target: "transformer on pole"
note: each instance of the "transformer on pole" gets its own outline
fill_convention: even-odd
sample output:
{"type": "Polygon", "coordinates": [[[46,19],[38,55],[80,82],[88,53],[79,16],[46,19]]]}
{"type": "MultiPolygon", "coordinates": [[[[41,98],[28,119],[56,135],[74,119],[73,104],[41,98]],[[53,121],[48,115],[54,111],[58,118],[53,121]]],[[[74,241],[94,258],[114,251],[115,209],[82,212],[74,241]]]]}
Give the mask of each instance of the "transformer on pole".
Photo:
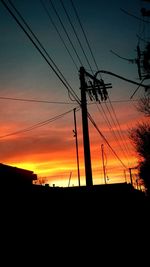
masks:
{"type": "Polygon", "coordinates": [[[108,88],[112,88],[111,84],[104,84],[104,82],[102,79],[98,80],[94,74],[94,76],[87,72],[84,68],[85,67],[81,67],[79,73],[80,79],[81,99],[82,119],[83,138],[84,152],[85,172],[86,180],[86,184],[87,186],[91,186],[93,185],[92,172],[91,162],[90,143],[89,135],[88,122],[88,118],[87,103],[86,94],[87,92],[91,101],[98,101],[98,102],[102,101],[106,101],[108,96],[107,89],[108,88]]]}

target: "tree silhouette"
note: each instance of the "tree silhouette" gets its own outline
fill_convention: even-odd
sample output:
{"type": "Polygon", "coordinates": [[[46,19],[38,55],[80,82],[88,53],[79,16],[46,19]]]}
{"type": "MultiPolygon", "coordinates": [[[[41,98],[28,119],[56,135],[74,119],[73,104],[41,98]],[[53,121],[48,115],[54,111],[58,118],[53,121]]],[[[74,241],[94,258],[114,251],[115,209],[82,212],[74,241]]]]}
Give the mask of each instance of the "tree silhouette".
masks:
{"type": "Polygon", "coordinates": [[[139,174],[141,178],[142,176],[142,180],[144,181],[144,184],[146,188],[149,195],[150,195],[150,162],[149,162],[145,160],[146,161],[141,162],[139,168],[139,174]]]}
{"type": "Polygon", "coordinates": [[[144,181],[145,187],[149,195],[150,193],[150,125],[147,121],[147,123],[139,123],[136,128],[131,129],[129,133],[130,138],[132,141],[134,145],[139,156],[139,172],[140,178],[144,181]]]}
{"type": "Polygon", "coordinates": [[[148,117],[150,117],[150,95],[146,95],[148,96],[144,95],[146,96],[140,98],[138,102],[137,109],[139,111],[143,113],[148,117]]]}
{"type": "Polygon", "coordinates": [[[143,52],[143,70],[149,79],[150,75],[150,44],[148,41],[148,44],[146,46],[144,51],[143,52]]]}
{"type": "Polygon", "coordinates": [[[34,181],[34,184],[39,185],[45,185],[47,181],[47,178],[45,177],[38,177],[38,179],[34,181]]]}

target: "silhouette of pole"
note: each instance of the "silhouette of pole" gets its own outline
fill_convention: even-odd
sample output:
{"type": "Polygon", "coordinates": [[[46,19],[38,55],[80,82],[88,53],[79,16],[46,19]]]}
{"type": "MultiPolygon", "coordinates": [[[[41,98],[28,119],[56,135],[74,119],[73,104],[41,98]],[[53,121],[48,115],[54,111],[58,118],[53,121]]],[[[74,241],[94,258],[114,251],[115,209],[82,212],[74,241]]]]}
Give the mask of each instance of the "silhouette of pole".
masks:
{"type": "Polygon", "coordinates": [[[131,170],[133,168],[129,168],[130,178],[131,185],[133,185],[132,173],[131,170]]]}
{"type": "Polygon", "coordinates": [[[78,139],[77,130],[76,115],[76,108],[74,108],[73,112],[74,110],[74,120],[75,130],[72,132],[74,132],[74,136],[76,141],[76,152],[77,164],[78,178],[78,183],[80,187],[80,173],[79,164],[79,160],[78,145],[78,139]]]}
{"type": "Polygon", "coordinates": [[[126,184],[127,182],[126,169],[125,171],[124,169],[124,174],[126,184]]]}
{"type": "Polygon", "coordinates": [[[106,171],[104,161],[104,145],[103,144],[101,145],[102,157],[103,169],[104,179],[105,185],[107,183],[106,180],[106,171]]]}
{"type": "Polygon", "coordinates": [[[83,138],[84,152],[85,172],[86,180],[86,184],[87,186],[91,186],[93,185],[92,176],[91,159],[90,148],[89,133],[88,124],[87,109],[86,92],[87,84],[86,86],[85,75],[85,71],[84,67],[81,67],[79,72],[80,76],[80,82],[81,96],[81,100],[82,118],[83,138]]]}
{"type": "Polygon", "coordinates": [[[68,188],[70,186],[71,176],[72,176],[72,172],[70,172],[68,184],[68,188]]]}

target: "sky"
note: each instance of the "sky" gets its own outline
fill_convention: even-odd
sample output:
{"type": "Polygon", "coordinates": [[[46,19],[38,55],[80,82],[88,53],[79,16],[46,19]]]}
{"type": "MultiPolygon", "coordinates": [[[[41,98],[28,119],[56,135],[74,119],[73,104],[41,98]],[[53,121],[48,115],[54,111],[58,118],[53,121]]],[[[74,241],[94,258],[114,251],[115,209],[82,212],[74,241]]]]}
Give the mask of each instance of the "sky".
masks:
{"type": "MultiPolygon", "coordinates": [[[[59,186],[67,186],[71,177],[71,185],[78,185],[75,138],[73,133],[74,127],[74,116],[73,109],[77,108],[76,115],[78,135],[80,169],[81,185],[85,185],[81,110],[78,110],[78,106],[56,75],[0,1],[0,95],[0,123],[1,127],[0,142],[0,162],[6,164],[34,171],[39,178],[43,177],[48,184],[59,186]],[[36,124],[49,120],[49,124],[33,129],[36,124]],[[25,99],[52,102],[52,103],[20,101],[25,99]],[[61,115],[59,119],[54,118],[61,115]],[[22,132],[25,128],[27,131],[22,132]]],[[[93,180],[93,184],[104,184],[101,145],[104,144],[104,158],[108,183],[122,182],[129,181],[128,168],[137,165],[138,159],[134,149],[128,137],[129,130],[145,117],[136,110],[137,101],[144,91],[141,87],[131,102],[130,98],[137,86],[107,74],[101,74],[105,83],[111,83],[113,88],[108,90],[111,103],[94,103],[87,97],[89,111],[101,131],[126,167],[125,169],[89,121],[89,127],[93,180]],[[115,122],[114,112],[120,125],[115,122]]],[[[135,15],[140,17],[140,8],[147,4],[139,0],[92,1],[76,0],[74,4],[87,37],[99,70],[105,70],[139,82],[137,69],[136,65],[122,59],[114,55],[111,50],[124,57],[134,59],[136,58],[137,35],[141,34],[143,28],[140,21],[124,13],[121,8],[135,15]]],[[[48,0],[42,1],[46,7],[54,24],[50,20],[40,0],[11,0],[43,45],[50,56],[80,99],[80,89],[79,70],[82,64],[88,73],[92,73],[86,59],[66,16],[60,0],[52,1],[56,11],[64,25],[65,31],[48,0]],[[66,31],[77,53],[78,58],[65,32],[66,31]],[[65,48],[64,42],[69,52],[65,48]]],[[[71,0],[64,0],[63,4],[66,9],[94,73],[97,71],[83,34],[71,4],[71,0]]],[[[5,0],[7,4],[11,7],[9,1],[5,0]]],[[[148,29],[144,28],[145,35],[148,29]]]]}

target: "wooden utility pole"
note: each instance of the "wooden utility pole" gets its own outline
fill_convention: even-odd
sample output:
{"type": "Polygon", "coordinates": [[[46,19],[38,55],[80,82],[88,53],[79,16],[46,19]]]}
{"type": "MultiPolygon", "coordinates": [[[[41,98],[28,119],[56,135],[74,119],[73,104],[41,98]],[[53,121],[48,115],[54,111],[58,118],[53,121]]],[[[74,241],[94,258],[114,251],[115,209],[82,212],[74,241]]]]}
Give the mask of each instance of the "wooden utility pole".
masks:
{"type": "Polygon", "coordinates": [[[131,185],[133,185],[132,172],[131,173],[132,168],[129,168],[130,179],[131,185]]]}
{"type": "Polygon", "coordinates": [[[125,171],[124,169],[124,174],[126,184],[127,182],[126,169],[125,171]]]}
{"type": "Polygon", "coordinates": [[[87,105],[86,94],[87,92],[91,101],[98,101],[98,102],[102,101],[106,101],[108,97],[108,94],[107,89],[112,87],[110,83],[106,84],[105,84],[103,80],[101,78],[100,80],[96,78],[98,72],[93,76],[84,69],[84,67],[81,67],[79,72],[80,76],[80,80],[81,98],[82,119],[83,136],[84,154],[85,167],[86,183],[87,186],[91,186],[93,185],[92,176],[91,160],[90,147],[89,135],[88,124],[88,118],[87,105]],[[88,82],[86,82],[86,77],[88,78],[88,82]]]}
{"type": "Polygon", "coordinates": [[[85,170],[86,182],[86,186],[92,186],[93,184],[92,176],[91,159],[90,149],[89,132],[88,125],[87,108],[86,92],[87,84],[86,86],[85,75],[85,71],[84,67],[81,67],[79,72],[80,74],[80,82],[81,96],[81,100],[82,118],[83,138],[84,152],[84,154],[85,170]]]}

